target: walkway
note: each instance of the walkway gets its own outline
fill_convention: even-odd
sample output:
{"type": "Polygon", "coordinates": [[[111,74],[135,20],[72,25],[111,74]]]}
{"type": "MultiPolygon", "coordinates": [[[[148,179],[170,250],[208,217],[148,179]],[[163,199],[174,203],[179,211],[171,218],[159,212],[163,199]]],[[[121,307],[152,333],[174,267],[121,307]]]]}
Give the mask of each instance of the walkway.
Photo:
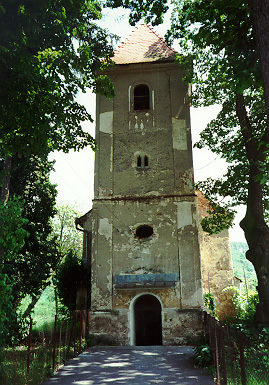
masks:
{"type": "Polygon", "coordinates": [[[107,385],[111,384],[132,385],[150,385],[154,384],[165,385],[215,385],[211,376],[201,369],[193,368],[193,352],[191,347],[165,347],[167,346],[141,347],[126,346],[124,347],[95,347],[87,350],[68,364],[58,371],[56,375],[41,385],[107,385]]]}

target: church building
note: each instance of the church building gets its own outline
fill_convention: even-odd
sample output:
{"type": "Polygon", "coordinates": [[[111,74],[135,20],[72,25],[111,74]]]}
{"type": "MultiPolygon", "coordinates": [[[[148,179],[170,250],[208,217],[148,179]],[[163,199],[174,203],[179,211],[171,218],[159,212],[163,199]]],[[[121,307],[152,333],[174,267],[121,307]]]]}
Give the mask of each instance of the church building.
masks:
{"type": "Polygon", "coordinates": [[[90,301],[90,332],[103,338],[106,343],[126,345],[171,345],[183,343],[201,329],[201,312],[203,304],[197,199],[194,188],[189,98],[189,87],[183,80],[187,72],[175,60],[175,51],[148,25],[140,24],[129,37],[115,52],[113,59],[116,65],[106,70],[115,87],[115,98],[109,99],[97,94],[96,105],[96,139],[98,150],[95,155],[94,199],[92,209],[77,221],[77,225],[84,229],[84,258],[91,268],[90,301]]]}

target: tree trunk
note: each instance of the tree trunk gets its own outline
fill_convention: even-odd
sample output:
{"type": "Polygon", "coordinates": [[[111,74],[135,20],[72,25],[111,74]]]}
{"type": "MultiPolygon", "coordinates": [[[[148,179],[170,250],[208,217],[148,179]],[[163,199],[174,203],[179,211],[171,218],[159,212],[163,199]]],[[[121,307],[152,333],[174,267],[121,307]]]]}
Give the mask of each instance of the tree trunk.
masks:
{"type": "Polygon", "coordinates": [[[23,312],[22,318],[27,318],[30,314],[32,310],[38,301],[41,296],[43,292],[43,290],[40,294],[33,298],[31,302],[28,306],[24,313],[23,312]]]}
{"type": "Polygon", "coordinates": [[[269,4],[268,0],[249,0],[250,7],[253,26],[254,28],[254,35],[260,58],[262,76],[265,99],[267,118],[267,143],[269,140],[269,48],[269,4]]]}
{"type": "Polygon", "coordinates": [[[1,191],[1,195],[0,202],[6,205],[7,202],[9,198],[10,182],[10,176],[12,161],[12,157],[8,155],[8,157],[7,155],[4,162],[3,173],[3,177],[1,191]]]}
{"type": "MultiPolygon", "coordinates": [[[[9,198],[10,184],[10,177],[12,161],[12,157],[8,155],[5,159],[4,164],[3,171],[3,175],[1,191],[0,203],[4,205],[4,207],[7,203],[9,198]]],[[[2,265],[4,254],[4,248],[0,246],[0,274],[2,270],[2,265]]],[[[0,223],[0,228],[2,227],[2,223],[0,223]]]]}
{"type": "Polygon", "coordinates": [[[259,296],[259,303],[256,308],[255,323],[260,323],[269,324],[269,229],[264,220],[262,204],[262,185],[257,181],[255,181],[255,176],[258,175],[259,171],[256,165],[250,165],[250,172],[248,193],[247,208],[245,218],[239,223],[244,232],[249,249],[246,254],[246,258],[253,263],[257,276],[258,282],[257,288],[259,296]]]}
{"type": "Polygon", "coordinates": [[[253,263],[258,279],[258,284],[257,288],[260,302],[256,308],[255,323],[264,323],[269,324],[269,229],[265,222],[263,210],[263,191],[261,182],[257,177],[261,173],[258,162],[264,162],[266,157],[264,150],[258,149],[254,138],[252,134],[252,128],[245,108],[243,95],[238,94],[236,98],[236,111],[240,123],[241,131],[246,149],[246,153],[249,163],[249,179],[247,205],[246,214],[240,225],[244,232],[249,249],[246,254],[247,259],[253,263]]]}

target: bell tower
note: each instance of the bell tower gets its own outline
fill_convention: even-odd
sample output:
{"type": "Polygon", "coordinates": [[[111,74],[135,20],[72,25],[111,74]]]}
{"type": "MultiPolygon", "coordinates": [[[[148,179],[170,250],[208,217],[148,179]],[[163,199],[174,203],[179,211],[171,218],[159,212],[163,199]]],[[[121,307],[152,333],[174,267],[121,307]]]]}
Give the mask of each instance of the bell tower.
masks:
{"type": "Polygon", "coordinates": [[[87,227],[92,234],[91,251],[91,311],[90,330],[108,343],[139,345],[151,345],[184,343],[185,338],[199,330],[201,326],[202,291],[196,195],[194,191],[191,134],[187,84],[182,81],[185,73],[175,61],[175,51],[148,25],[140,24],[129,37],[115,52],[113,59],[115,63],[107,72],[114,84],[115,97],[111,100],[97,94],[96,113],[96,138],[98,149],[95,158],[95,195],[92,209],[87,219],[87,227]]]}

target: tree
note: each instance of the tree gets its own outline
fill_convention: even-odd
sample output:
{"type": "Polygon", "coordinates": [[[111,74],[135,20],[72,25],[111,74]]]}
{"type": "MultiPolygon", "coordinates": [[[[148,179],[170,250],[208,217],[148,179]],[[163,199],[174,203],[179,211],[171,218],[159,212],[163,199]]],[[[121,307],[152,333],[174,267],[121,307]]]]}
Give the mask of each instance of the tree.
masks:
{"type": "Polygon", "coordinates": [[[2,181],[2,202],[7,200],[9,188],[9,175],[11,164],[11,158],[14,154],[35,155],[43,155],[54,150],[62,150],[66,152],[71,148],[77,150],[87,145],[95,146],[93,138],[87,133],[82,130],[81,121],[92,120],[84,107],[78,104],[75,98],[79,91],[85,92],[88,87],[95,92],[100,92],[110,96],[113,92],[111,82],[102,74],[102,70],[107,66],[112,49],[106,32],[97,26],[96,22],[101,16],[101,6],[98,1],[80,0],[20,0],[2,0],[0,8],[0,21],[1,25],[0,38],[1,57],[0,62],[0,103],[1,107],[0,124],[0,134],[1,152],[6,161],[4,177],[2,181]]]}
{"type": "Polygon", "coordinates": [[[89,284],[91,277],[89,267],[84,264],[81,258],[71,249],[70,249],[65,256],[62,262],[59,266],[56,273],[56,282],[57,292],[59,296],[61,303],[70,311],[76,310],[76,306],[77,292],[82,286],[86,288],[89,284]]]}
{"type": "Polygon", "coordinates": [[[259,50],[254,34],[253,23],[248,2],[243,0],[237,0],[232,2],[200,0],[178,0],[174,9],[171,31],[168,36],[179,39],[184,49],[179,59],[183,66],[193,63],[190,80],[197,85],[191,101],[196,105],[208,105],[216,103],[222,104],[222,109],[217,118],[209,124],[202,134],[198,147],[208,145],[210,149],[226,159],[230,165],[224,178],[216,181],[208,180],[203,186],[211,198],[216,194],[223,197],[230,196],[232,204],[245,203],[247,208],[246,215],[240,224],[245,234],[249,249],[246,254],[247,259],[252,262],[256,271],[258,280],[258,290],[260,302],[257,307],[256,321],[269,323],[269,229],[265,220],[264,214],[268,206],[268,180],[266,174],[268,170],[268,163],[269,131],[266,122],[266,110],[261,72],[259,50]]]}
{"type": "Polygon", "coordinates": [[[58,311],[58,298],[60,302],[70,310],[75,310],[76,304],[76,299],[77,291],[81,282],[81,276],[85,269],[82,260],[83,238],[82,233],[75,228],[75,219],[81,215],[76,208],[66,204],[57,206],[55,215],[52,221],[53,229],[53,235],[56,239],[61,257],[57,266],[53,274],[53,281],[55,296],[56,311],[58,311]]]}
{"type": "Polygon", "coordinates": [[[56,268],[60,255],[55,237],[52,236],[52,226],[51,221],[55,213],[56,187],[49,182],[49,174],[53,166],[53,162],[48,162],[45,155],[41,158],[36,156],[18,158],[14,155],[11,173],[11,184],[10,195],[11,197],[4,208],[6,210],[14,201],[16,204],[15,208],[20,208],[17,222],[14,221],[15,216],[13,212],[7,213],[2,221],[4,231],[10,240],[10,235],[15,233],[17,239],[15,243],[16,247],[6,243],[4,245],[5,253],[3,261],[3,272],[8,276],[12,289],[13,308],[17,308],[20,302],[26,295],[30,295],[33,300],[26,312],[26,316],[30,312],[43,290],[47,285],[52,271],[56,268]],[[18,242],[20,234],[23,241],[18,242]],[[9,218],[13,218],[12,222],[9,218]]]}
{"type": "Polygon", "coordinates": [[[57,205],[55,215],[52,222],[53,228],[53,233],[56,238],[59,245],[59,249],[62,255],[66,255],[71,250],[80,257],[82,257],[83,237],[82,233],[78,231],[75,227],[75,219],[81,216],[81,214],[76,208],[66,204],[57,205]]]}

